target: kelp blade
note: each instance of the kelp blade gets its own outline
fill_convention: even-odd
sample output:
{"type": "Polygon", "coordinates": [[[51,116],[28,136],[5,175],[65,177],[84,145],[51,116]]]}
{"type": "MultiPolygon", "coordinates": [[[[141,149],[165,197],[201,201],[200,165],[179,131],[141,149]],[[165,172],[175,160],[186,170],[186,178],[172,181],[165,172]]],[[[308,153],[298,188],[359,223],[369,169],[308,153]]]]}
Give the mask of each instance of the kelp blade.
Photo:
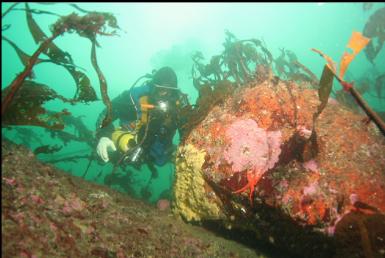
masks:
{"type": "Polygon", "coordinates": [[[359,32],[353,32],[349,42],[346,47],[350,48],[353,52],[354,53],[349,53],[345,51],[341,59],[340,66],[340,79],[344,79],[343,78],[348,67],[351,62],[360,51],[369,43],[370,39],[366,37],[365,37],[359,32]]]}

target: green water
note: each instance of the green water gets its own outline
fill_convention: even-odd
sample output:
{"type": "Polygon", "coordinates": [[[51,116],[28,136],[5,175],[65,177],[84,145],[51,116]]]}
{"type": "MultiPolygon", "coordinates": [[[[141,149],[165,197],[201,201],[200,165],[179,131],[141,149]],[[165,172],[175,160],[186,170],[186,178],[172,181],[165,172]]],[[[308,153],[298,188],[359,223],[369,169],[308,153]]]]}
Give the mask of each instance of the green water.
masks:
{"type": "MultiPolygon", "coordinates": [[[[321,50],[335,60],[339,60],[353,31],[362,32],[366,22],[373,13],[380,8],[384,8],[384,3],[375,3],[370,10],[363,10],[363,3],[77,3],[79,7],[90,11],[111,12],[117,17],[118,24],[122,30],[118,32],[119,36],[99,36],[98,41],[101,47],[97,49],[97,57],[99,65],[106,78],[108,85],[108,93],[111,99],[130,87],[138,77],[163,66],[171,66],[177,73],[179,86],[183,92],[188,94],[190,103],[194,103],[198,95],[191,81],[192,53],[201,50],[207,62],[213,55],[221,53],[225,36],[225,30],[229,30],[239,39],[256,38],[262,40],[275,58],[279,56],[281,47],[293,51],[301,62],[319,77],[325,64],[324,60],[309,49],[314,48],[321,50]]],[[[159,169],[159,177],[153,181],[145,165],[141,171],[133,169],[128,173],[121,173],[114,188],[154,203],[163,192],[169,190],[173,182],[174,165],[168,164],[159,169]],[[143,197],[143,189],[147,189],[149,193],[143,197]]],[[[53,41],[63,50],[71,54],[75,64],[85,69],[100,99],[99,81],[90,61],[91,45],[90,40],[68,33],[53,41]]],[[[69,98],[74,96],[76,88],[73,79],[64,68],[46,62],[34,68],[36,81],[50,86],[60,94],[69,98]]],[[[2,25],[11,24],[10,28],[1,33],[15,42],[25,52],[31,55],[37,48],[28,29],[24,10],[13,10],[2,19],[2,25]]],[[[383,74],[385,70],[385,52],[383,48],[372,65],[362,51],[350,65],[345,78],[350,81],[366,76],[383,74]]],[[[46,109],[59,110],[66,108],[75,116],[82,116],[83,121],[90,130],[94,130],[97,117],[104,108],[102,101],[98,101],[87,104],[67,105],[56,100],[45,104],[46,109]]],[[[8,86],[23,67],[14,50],[9,44],[3,41],[2,48],[2,88],[8,86]]],[[[72,155],[90,154],[91,150],[85,143],[69,142],[60,152],[50,155],[42,154],[38,156],[42,161],[72,155]]],[[[66,3],[50,4],[30,3],[31,8],[53,12],[62,15],[67,15],[73,12],[83,14],[66,3]]],[[[105,176],[112,172],[112,165],[100,166],[94,161],[85,179],[103,184],[105,176]],[[96,178],[101,171],[100,177],[96,178]]],[[[41,128],[24,126],[33,130],[40,139],[40,143],[36,140],[24,142],[33,149],[43,144],[62,144],[59,140],[49,138],[49,132],[41,128]]],[[[77,176],[82,176],[87,165],[87,161],[83,159],[75,163],[56,163],[57,166],[77,176]]],[[[49,26],[57,20],[56,15],[34,14],[34,18],[47,35],[50,35],[49,26]]],[[[384,100],[373,97],[374,86],[363,96],[375,110],[385,112],[384,100]]],[[[23,143],[21,136],[16,130],[1,130],[4,134],[18,143],[23,143]]],[[[2,3],[2,13],[10,7],[12,3],[2,3]]],[[[333,87],[337,90],[340,85],[335,82],[333,87]]],[[[25,5],[19,4],[17,8],[22,9],[25,5]]],[[[73,128],[65,128],[69,132],[73,132],[73,128]]],[[[178,144],[178,135],[174,140],[178,144]]]]}

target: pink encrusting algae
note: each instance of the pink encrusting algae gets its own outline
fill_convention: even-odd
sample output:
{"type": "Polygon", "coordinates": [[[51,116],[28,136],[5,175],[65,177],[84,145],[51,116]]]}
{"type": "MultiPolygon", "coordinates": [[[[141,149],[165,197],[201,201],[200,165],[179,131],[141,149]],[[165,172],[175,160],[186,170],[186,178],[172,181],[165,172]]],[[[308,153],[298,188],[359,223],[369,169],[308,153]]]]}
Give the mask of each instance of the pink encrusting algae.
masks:
{"type": "Polygon", "coordinates": [[[279,155],[281,151],[280,147],[281,141],[281,135],[280,131],[275,131],[269,132],[262,128],[258,127],[258,125],[253,119],[246,119],[242,120],[238,120],[231,124],[226,131],[226,137],[230,139],[230,145],[224,152],[224,157],[227,162],[231,164],[233,172],[241,172],[247,169],[247,184],[235,192],[238,193],[251,189],[249,194],[250,202],[252,202],[252,196],[255,186],[259,181],[265,172],[272,168],[277,163],[279,155]]]}
{"type": "Polygon", "coordinates": [[[232,170],[235,172],[240,172],[246,169],[251,169],[264,172],[273,167],[278,160],[278,157],[280,153],[281,133],[279,131],[275,132],[269,132],[259,127],[255,121],[251,119],[246,119],[244,120],[236,120],[226,131],[226,135],[230,140],[230,146],[225,150],[224,155],[226,161],[232,164],[232,170]]]}

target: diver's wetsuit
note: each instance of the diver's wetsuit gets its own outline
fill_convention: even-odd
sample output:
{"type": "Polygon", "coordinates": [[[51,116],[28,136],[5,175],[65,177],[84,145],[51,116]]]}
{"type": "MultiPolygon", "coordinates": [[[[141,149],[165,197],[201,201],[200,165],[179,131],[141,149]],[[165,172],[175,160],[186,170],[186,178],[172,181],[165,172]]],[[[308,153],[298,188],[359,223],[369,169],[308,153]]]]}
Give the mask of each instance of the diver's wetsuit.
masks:
{"type": "MultiPolygon", "coordinates": [[[[175,109],[170,112],[164,113],[161,112],[151,111],[151,118],[149,123],[145,141],[143,142],[144,154],[144,160],[148,163],[153,163],[159,166],[164,165],[169,159],[173,149],[172,141],[177,129],[177,122],[175,109]]],[[[112,100],[112,117],[113,121],[119,118],[121,127],[129,130],[131,123],[136,121],[136,119],[141,119],[142,113],[140,102],[140,97],[148,96],[151,104],[151,96],[150,98],[151,87],[148,83],[139,87],[135,87],[130,90],[125,91],[112,100]],[[138,110],[136,111],[131,99],[131,96],[138,110]]],[[[114,130],[114,126],[111,124],[103,129],[99,129],[97,133],[97,138],[106,137],[111,138],[111,135],[114,130]]],[[[98,128],[107,111],[105,109],[98,118],[97,127],[98,128]]],[[[139,133],[139,138],[144,135],[144,131],[147,125],[143,125],[139,133]]]]}

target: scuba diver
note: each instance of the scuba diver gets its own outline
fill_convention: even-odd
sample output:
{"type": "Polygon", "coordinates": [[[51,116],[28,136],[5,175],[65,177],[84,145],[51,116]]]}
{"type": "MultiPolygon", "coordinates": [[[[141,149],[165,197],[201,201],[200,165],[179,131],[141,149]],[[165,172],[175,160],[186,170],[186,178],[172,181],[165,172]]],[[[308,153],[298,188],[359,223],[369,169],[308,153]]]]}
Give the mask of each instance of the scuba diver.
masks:
{"type": "Polygon", "coordinates": [[[128,90],[125,91],[112,100],[112,117],[113,121],[119,118],[120,122],[119,127],[115,128],[112,123],[108,126],[104,128],[100,128],[101,122],[106,110],[100,114],[97,124],[97,131],[96,135],[98,142],[96,149],[97,154],[105,163],[110,161],[115,164],[124,166],[130,165],[138,169],[145,163],[147,164],[154,177],[157,177],[157,171],[154,165],[162,166],[171,159],[176,147],[172,142],[173,138],[180,126],[178,116],[178,110],[188,105],[187,94],[183,94],[177,86],[177,76],[173,69],[169,67],[163,67],[151,75],[146,75],[139,78],[137,82],[142,78],[151,78],[151,80],[144,83],[142,86],[134,87],[136,83],[128,90]]]}

